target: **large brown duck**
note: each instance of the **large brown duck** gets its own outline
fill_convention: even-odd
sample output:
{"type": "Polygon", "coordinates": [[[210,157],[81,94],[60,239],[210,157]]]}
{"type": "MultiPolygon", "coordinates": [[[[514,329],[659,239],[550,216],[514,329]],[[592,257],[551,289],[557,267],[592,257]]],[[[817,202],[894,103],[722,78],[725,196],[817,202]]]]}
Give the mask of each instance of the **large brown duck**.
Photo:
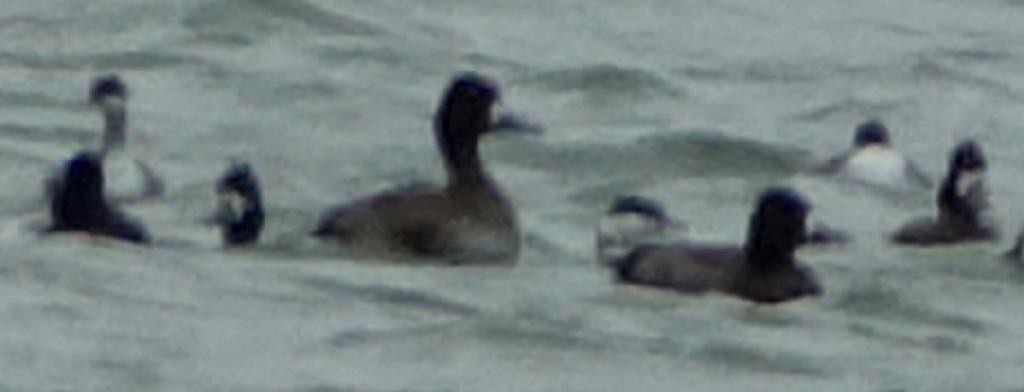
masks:
{"type": "Polygon", "coordinates": [[[520,251],[520,236],[514,208],[482,164],[478,150],[478,139],[492,129],[492,107],[500,98],[499,88],[491,79],[474,73],[464,73],[455,78],[443,96],[434,118],[434,132],[447,171],[447,184],[442,187],[420,184],[401,187],[332,208],[323,214],[314,235],[339,241],[354,251],[368,251],[374,254],[411,257],[418,260],[431,259],[458,264],[469,263],[513,263],[520,251]]]}

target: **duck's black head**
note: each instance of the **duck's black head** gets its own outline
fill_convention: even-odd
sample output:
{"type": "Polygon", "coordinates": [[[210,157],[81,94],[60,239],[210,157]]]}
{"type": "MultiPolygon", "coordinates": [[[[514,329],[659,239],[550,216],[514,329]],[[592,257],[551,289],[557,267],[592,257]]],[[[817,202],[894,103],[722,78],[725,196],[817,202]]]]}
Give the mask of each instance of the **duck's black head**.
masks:
{"type": "Polygon", "coordinates": [[[51,201],[51,214],[55,226],[71,228],[88,228],[103,220],[107,212],[107,206],[103,196],[104,188],[104,177],[100,158],[97,154],[90,152],[82,152],[77,154],[66,163],[63,183],[51,201]]]}
{"type": "Polygon", "coordinates": [[[987,167],[987,161],[979,144],[973,140],[965,140],[957,145],[951,154],[949,170],[951,173],[956,172],[959,174],[965,172],[977,172],[984,171],[987,167]]]}
{"type": "Polygon", "coordinates": [[[793,254],[797,247],[806,241],[806,219],[811,209],[810,204],[794,190],[787,188],[769,188],[761,194],[755,211],[751,217],[746,248],[749,258],[770,262],[793,263],[793,254]]]}
{"type": "Polygon", "coordinates": [[[90,92],[90,102],[99,105],[103,105],[112,98],[123,100],[127,98],[127,88],[118,75],[113,74],[98,77],[93,80],[92,86],[90,92]]]}
{"type": "Polygon", "coordinates": [[[217,190],[220,200],[218,215],[218,221],[222,228],[223,237],[226,244],[231,245],[240,245],[247,244],[257,241],[261,232],[265,220],[262,204],[259,184],[255,174],[249,165],[242,163],[236,163],[230,167],[218,183],[217,190]]]}
{"type": "Polygon", "coordinates": [[[492,79],[476,73],[466,72],[454,78],[444,95],[436,116],[437,126],[441,132],[451,132],[481,134],[485,132],[490,128],[491,110],[494,104],[500,100],[500,91],[497,85],[492,79]]]}
{"type": "Polygon", "coordinates": [[[853,143],[856,148],[864,147],[873,145],[886,146],[890,144],[890,139],[888,129],[883,123],[878,120],[871,120],[859,125],[856,130],[853,143]]]}
{"type": "Polygon", "coordinates": [[[937,200],[942,220],[952,220],[962,223],[976,224],[980,212],[988,206],[987,197],[987,192],[984,186],[984,173],[987,168],[987,161],[979,144],[972,140],[965,140],[958,144],[951,153],[947,175],[939,192],[937,200]]]}
{"type": "Polygon", "coordinates": [[[435,116],[435,130],[440,147],[450,170],[458,176],[465,173],[480,173],[480,165],[477,147],[478,137],[491,129],[491,111],[493,106],[500,98],[500,91],[494,81],[484,76],[475,73],[467,72],[456,77],[445,92],[435,116]]]}

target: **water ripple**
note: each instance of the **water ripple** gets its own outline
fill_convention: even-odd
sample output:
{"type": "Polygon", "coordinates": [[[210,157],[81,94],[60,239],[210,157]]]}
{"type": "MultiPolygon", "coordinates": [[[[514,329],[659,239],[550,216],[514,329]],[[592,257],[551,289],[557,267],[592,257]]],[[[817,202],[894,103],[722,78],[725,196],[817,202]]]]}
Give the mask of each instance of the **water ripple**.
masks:
{"type": "Polygon", "coordinates": [[[123,52],[86,54],[64,54],[56,55],[52,54],[0,52],[0,66],[10,66],[36,70],[46,70],[59,71],[63,70],[74,71],[85,69],[153,70],[173,67],[185,64],[195,63],[201,61],[196,57],[165,52],[141,51],[127,51],[123,52]]]}
{"type": "Polygon", "coordinates": [[[937,334],[932,334],[925,336],[915,336],[906,329],[899,331],[890,331],[885,328],[861,322],[853,322],[847,327],[851,333],[884,344],[916,349],[923,349],[945,354],[970,354],[972,345],[970,341],[952,336],[937,334]]]}
{"type": "Polygon", "coordinates": [[[610,182],[621,180],[633,181],[642,178],[663,181],[667,178],[684,177],[706,178],[715,177],[733,177],[756,178],[764,176],[785,176],[802,170],[810,164],[810,153],[799,149],[730,136],[724,132],[710,131],[666,132],[656,136],[641,137],[630,143],[618,144],[585,143],[579,142],[568,145],[549,146],[540,145],[519,151],[514,155],[500,155],[498,159],[518,165],[550,171],[575,181],[602,180],[610,182]]]}
{"type": "Polygon", "coordinates": [[[324,277],[311,276],[299,279],[299,283],[309,288],[325,291],[339,297],[363,299],[374,303],[394,305],[404,307],[410,307],[426,311],[451,314],[458,316],[475,316],[481,312],[477,309],[468,305],[445,299],[437,295],[423,292],[377,285],[355,285],[324,277]]]}
{"type": "Polygon", "coordinates": [[[427,70],[426,65],[418,64],[410,58],[408,54],[397,49],[381,45],[347,45],[343,47],[326,46],[314,49],[313,53],[322,63],[334,66],[362,65],[396,67],[401,66],[408,67],[421,72],[427,70]]]}
{"type": "Polygon", "coordinates": [[[732,369],[741,368],[756,371],[818,377],[824,377],[828,374],[821,368],[821,362],[812,358],[774,349],[769,351],[731,342],[711,341],[703,345],[693,356],[701,361],[709,363],[717,367],[724,367],[732,369]]]}
{"type": "Polygon", "coordinates": [[[353,329],[345,330],[338,333],[331,337],[329,344],[333,347],[341,349],[346,349],[368,344],[373,344],[379,342],[386,342],[406,338],[413,338],[417,339],[442,334],[454,327],[453,323],[443,323],[438,325],[421,325],[408,328],[397,328],[385,330],[353,329]]]}
{"type": "Polygon", "coordinates": [[[272,36],[279,30],[292,29],[298,27],[305,28],[318,35],[371,36],[382,34],[383,29],[369,22],[353,17],[338,14],[302,0],[285,1],[271,0],[225,0],[211,3],[197,9],[185,17],[181,23],[195,32],[202,41],[230,46],[247,46],[272,36]]]}
{"type": "Polygon", "coordinates": [[[118,381],[115,383],[123,387],[129,386],[145,390],[149,390],[160,385],[165,381],[159,370],[159,364],[151,359],[122,359],[107,357],[95,359],[92,366],[97,370],[106,374],[113,379],[118,381]]]}
{"type": "Polygon", "coordinates": [[[830,67],[825,67],[819,64],[796,64],[780,62],[753,61],[753,62],[736,65],[729,65],[701,66],[693,65],[680,68],[675,72],[686,78],[703,81],[720,81],[741,82],[745,81],[761,83],[809,83],[831,76],[834,70],[830,67]]]}
{"type": "Polygon", "coordinates": [[[1006,61],[1010,57],[1002,57],[998,54],[979,54],[979,52],[956,52],[952,53],[940,51],[923,53],[913,56],[909,70],[911,77],[924,81],[947,81],[979,88],[1017,102],[1024,101],[1024,96],[1009,85],[987,76],[982,76],[957,66],[957,62],[966,58],[976,61],[981,56],[986,62],[997,61],[1006,61]]]}
{"type": "Polygon", "coordinates": [[[947,58],[960,61],[992,63],[1007,62],[1018,60],[1018,56],[1011,52],[1003,50],[969,47],[971,48],[948,48],[940,49],[934,52],[935,56],[941,58],[947,58]]]}
{"type": "Polygon", "coordinates": [[[862,317],[908,323],[930,325],[936,327],[972,335],[983,335],[990,329],[985,322],[962,314],[956,314],[930,307],[923,301],[907,302],[897,291],[883,285],[875,284],[858,286],[843,295],[836,305],[843,311],[862,317]]]}
{"type": "Polygon", "coordinates": [[[571,92],[580,93],[594,99],[603,100],[626,99],[652,99],[661,97],[672,98],[681,98],[685,96],[684,91],[656,73],[642,69],[625,67],[609,64],[600,64],[573,68],[542,72],[533,75],[518,81],[529,86],[535,86],[554,92],[571,92]]]}
{"type": "Polygon", "coordinates": [[[74,127],[46,126],[47,127],[33,126],[11,123],[0,123],[0,140],[11,138],[28,141],[53,143],[62,142],[71,142],[83,144],[93,141],[98,137],[99,131],[93,129],[74,127]]]}
{"type": "Polygon", "coordinates": [[[846,116],[856,118],[867,118],[881,116],[897,111],[901,108],[912,104],[912,102],[905,100],[898,100],[880,101],[876,102],[850,97],[829,102],[825,102],[810,108],[802,110],[790,116],[791,120],[803,122],[816,123],[828,120],[838,116],[846,116]]]}

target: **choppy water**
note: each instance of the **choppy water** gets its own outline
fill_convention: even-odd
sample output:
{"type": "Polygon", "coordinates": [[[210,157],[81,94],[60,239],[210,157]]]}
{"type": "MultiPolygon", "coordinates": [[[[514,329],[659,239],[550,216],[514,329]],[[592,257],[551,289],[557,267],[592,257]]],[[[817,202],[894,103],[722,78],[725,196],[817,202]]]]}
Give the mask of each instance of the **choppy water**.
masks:
{"type": "Polygon", "coordinates": [[[937,178],[952,144],[966,136],[977,137],[990,155],[993,202],[1007,234],[1015,233],[1024,217],[1021,142],[1024,98],[1024,2],[1012,0],[947,1],[943,0],[615,1],[184,0],[163,2],[120,0],[7,0],[0,14],[0,210],[0,391],[156,390],[335,391],[1020,390],[1024,387],[1024,272],[997,258],[1010,242],[935,250],[902,250],[885,244],[883,235],[911,216],[932,213],[930,194],[890,197],[843,183],[796,174],[800,168],[848,146],[853,126],[867,117],[882,117],[893,129],[895,142],[937,178]],[[455,72],[468,68],[492,75],[505,86],[506,105],[547,126],[542,137],[491,139],[484,148],[489,167],[519,208],[528,246],[514,268],[423,268],[353,262],[329,253],[288,247],[325,206],[415,178],[441,178],[428,122],[440,91],[455,72]],[[736,241],[743,236],[747,211],[758,189],[777,182],[797,186],[814,202],[818,218],[850,231],[857,241],[846,248],[805,251],[801,258],[817,271],[827,292],[821,299],[763,308],[721,296],[694,298],[614,285],[593,258],[593,229],[598,213],[615,193],[627,190],[656,197],[689,223],[696,238],[736,241]],[[145,220],[159,245],[145,249],[73,236],[41,238],[31,229],[46,217],[38,197],[41,177],[52,164],[98,139],[99,116],[84,103],[90,77],[115,70],[129,82],[131,145],[144,151],[170,182],[167,201],[130,208],[145,220]],[[222,251],[215,231],[199,223],[213,206],[213,183],[231,156],[250,160],[260,174],[270,211],[266,246],[247,251],[222,251]]]}

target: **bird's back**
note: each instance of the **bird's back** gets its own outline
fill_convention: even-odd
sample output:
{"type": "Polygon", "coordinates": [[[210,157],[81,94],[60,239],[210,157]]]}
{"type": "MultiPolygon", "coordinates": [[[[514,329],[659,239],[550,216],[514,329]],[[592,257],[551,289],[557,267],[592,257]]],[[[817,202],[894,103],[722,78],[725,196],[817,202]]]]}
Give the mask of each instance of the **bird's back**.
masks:
{"type": "Polygon", "coordinates": [[[724,289],[731,276],[739,269],[742,262],[742,253],[738,248],[726,247],[693,246],[686,244],[674,244],[672,245],[648,245],[637,248],[618,263],[617,267],[619,278],[628,283],[676,289],[683,292],[698,293],[724,289]]]}

